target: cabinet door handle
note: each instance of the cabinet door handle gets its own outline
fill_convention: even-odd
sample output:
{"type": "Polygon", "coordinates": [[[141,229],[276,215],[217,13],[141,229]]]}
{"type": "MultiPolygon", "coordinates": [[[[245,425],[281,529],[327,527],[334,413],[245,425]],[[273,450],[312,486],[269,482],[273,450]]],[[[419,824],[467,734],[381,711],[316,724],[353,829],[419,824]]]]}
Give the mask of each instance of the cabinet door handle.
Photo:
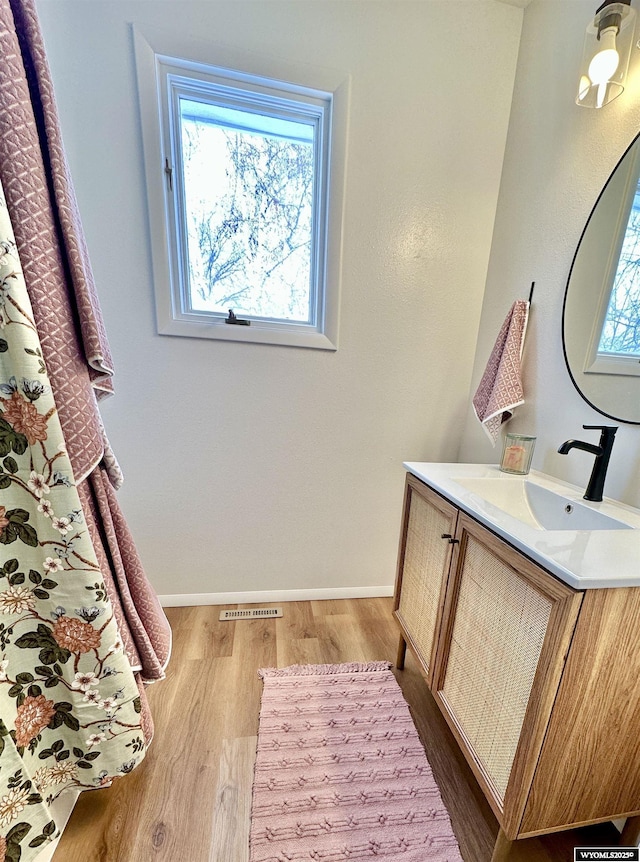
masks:
{"type": "Polygon", "coordinates": [[[459,539],[453,538],[449,538],[449,544],[454,544],[459,543],[459,539]]]}
{"type": "Polygon", "coordinates": [[[441,534],[441,538],[451,539],[453,535],[446,533],[443,534],[441,534]]]}

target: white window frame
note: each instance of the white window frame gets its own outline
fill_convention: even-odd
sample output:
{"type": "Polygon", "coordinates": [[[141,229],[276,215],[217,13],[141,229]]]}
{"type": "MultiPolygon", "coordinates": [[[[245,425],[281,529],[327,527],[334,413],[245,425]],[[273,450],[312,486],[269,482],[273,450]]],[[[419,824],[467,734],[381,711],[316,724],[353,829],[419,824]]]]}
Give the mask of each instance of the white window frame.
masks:
{"type": "Polygon", "coordinates": [[[314,69],[284,67],[276,61],[251,55],[243,56],[237,50],[213,46],[207,51],[206,61],[215,56],[215,65],[204,61],[202,49],[190,52],[190,60],[177,59],[174,51],[156,51],[134,27],[134,41],[142,126],[158,334],[334,350],[338,347],[339,308],[342,259],[342,240],[349,82],[343,76],[314,69]],[[314,246],[312,297],[312,323],[292,323],[252,317],[250,326],[225,325],[225,315],[191,310],[185,292],[184,264],[179,248],[186,245],[186,237],[177,237],[183,226],[180,150],[175,141],[177,96],[195,88],[214,89],[220,85],[236,88],[240,99],[255,94],[255,99],[271,106],[291,100],[293,110],[306,111],[316,122],[322,145],[326,158],[315,162],[314,168],[320,191],[314,202],[314,246]],[[171,189],[167,170],[171,171],[171,189]]]}

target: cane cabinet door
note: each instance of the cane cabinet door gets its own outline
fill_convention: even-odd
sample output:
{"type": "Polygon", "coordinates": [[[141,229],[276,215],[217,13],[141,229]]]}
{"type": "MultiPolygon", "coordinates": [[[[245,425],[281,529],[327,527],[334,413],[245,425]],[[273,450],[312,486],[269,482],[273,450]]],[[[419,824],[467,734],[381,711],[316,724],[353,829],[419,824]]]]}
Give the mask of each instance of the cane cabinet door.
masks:
{"type": "Polygon", "coordinates": [[[431,680],[438,633],[449,572],[457,514],[457,509],[409,475],[407,478],[395,597],[395,615],[407,640],[421,663],[428,682],[431,680]]]}
{"type": "Polygon", "coordinates": [[[553,577],[462,513],[458,521],[456,557],[453,561],[433,688],[444,713],[501,822],[512,826],[522,813],[558,685],[582,595],[553,577]]]}

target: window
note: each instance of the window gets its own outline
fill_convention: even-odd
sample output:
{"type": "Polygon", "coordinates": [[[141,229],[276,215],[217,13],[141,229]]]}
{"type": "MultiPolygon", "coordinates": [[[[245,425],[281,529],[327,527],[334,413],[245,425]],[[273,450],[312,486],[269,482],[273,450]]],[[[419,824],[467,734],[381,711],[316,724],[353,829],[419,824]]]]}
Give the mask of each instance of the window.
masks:
{"type": "Polygon", "coordinates": [[[634,196],[610,294],[607,310],[598,348],[598,354],[624,359],[629,358],[640,363],[640,191],[636,183],[634,196]]]}
{"type": "Polygon", "coordinates": [[[158,325],[161,334],[292,345],[334,350],[337,343],[346,93],[344,84],[334,82],[332,89],[319,89],[255,73],[255,66],[244,72],[158,54],[136,33],[136,53],[143,123],[158,325]]]}
{"type": "Polygon", "coordinates": [[[588,374],[608,374],[626,376],[640,376],[640,183],[638,179],[640,161],[637,155],[632,159],[625,161],[624,170],[619,170],[619,185],[614,186],[602,209],[604,222],[597,250],[606,263],[597,312],[583,370],[588,374]]]}

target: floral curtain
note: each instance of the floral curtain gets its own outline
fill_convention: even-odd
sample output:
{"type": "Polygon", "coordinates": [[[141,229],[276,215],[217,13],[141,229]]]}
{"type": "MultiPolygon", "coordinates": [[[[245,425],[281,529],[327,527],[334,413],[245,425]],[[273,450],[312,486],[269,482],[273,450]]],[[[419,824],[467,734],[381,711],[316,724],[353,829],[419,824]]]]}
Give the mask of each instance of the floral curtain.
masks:
{"type": "Polygon", "coordinates": [[[141,759],[152,736],[152,722],[142,683],[162,679],[171,649],[171,632],[157,598],[148,581],[114,492],[123,479],[106,438],[97,399],[111,391],[112,362],[61,137],[51,80],[34,0],[0,0],[0,369],[0,862],[31,862],[59,830],[49,808],[63,792],[99,787],[132,770],[141,759]]]}
{"type": "Polygon", "coordinates": [[[139,691],[123,646],[82,510],[49,381],[4,197],[0,190],[0,727],[0,862],[29,862],[58,831],[47,806],[66,788],[95,788],[109,783],[113,777],[130,772],[145,754],[139,691]]]}
{"type": "MultiPolygon", "coordinates": [[[[150,585],[114,492],[123,479],[105,435],[97,401],[111,390],[113,365],[73,188],[63,146],[51,78],[34,0],[0,0],[0,176],[47,372],[85,520],[130,664],[145,683],[163,679],[170,652],[171,632],[157,597],[150,585]]],[[[141,688],[146,727],[150,729],[151,721],[141,688]]]]}

